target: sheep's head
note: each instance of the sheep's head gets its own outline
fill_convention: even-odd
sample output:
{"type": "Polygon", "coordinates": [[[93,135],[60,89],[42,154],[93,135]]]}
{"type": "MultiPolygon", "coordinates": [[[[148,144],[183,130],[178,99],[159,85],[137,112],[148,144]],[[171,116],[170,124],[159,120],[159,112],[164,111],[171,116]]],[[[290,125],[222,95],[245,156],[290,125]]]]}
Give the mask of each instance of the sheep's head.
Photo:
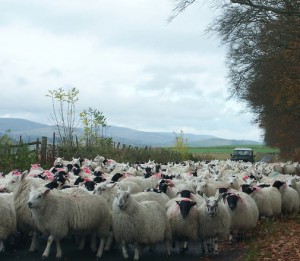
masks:
{"type": "Polygon", "coordinates": [[[198,182],[196,189],[196,191],[199,195],[203,196],[207,191],[207,189],[208,185],[206,181],[201,181],[203,182],[198,182]]]}
{"type": "Polygon", "coordinates": [[[210,215],[211,217],[217,214],[219,210],[218,204],[221,198],[222,198],[222,194],[219,194],[217,198],[213,197],[214,196],[210,197],[207,197],[204,195],[205,202],[206,206],[206,210],[209,216],[210,215]]]}
{"type": "Polygon", "coordinates": [[[32,186],[31,189],[29,196],[28,202],[27,203],[29,208],[32,209],[37,209],[41,208],[42,204],[42,200],[46,197],[51,190],[48,188],[43,187],[37,188],[36,188],[32,186]]]}
{"type": "Polygon", "coordinates": [[[176,202],[178,205],[180,209],[180,212],[183,218],[185,219],[188,215],[192,207],[196,205],[196,202],[192,201],[189,199],[182,199],[184,200],[176,201],[176,202]]]}
{"type": "Polygon", "coordinates": [[[279,190],[285,183],[281,181],[277,180],[273,183],[273,187],[275,187],[279,190]]]}
{"type": "Polygon", "coordinates": [[[130,193],[129,188],[127,191],[119,190],[114,200],[114,203],[122,210],[123,210],[127,207],[129,198],[130,198],[130,193]]]}
{"type": "Polygon", "coordinates": [[[238,200],[240,199],[240,196],[232,193],[232,194],[227,195],[226,199],[228,206],[232,211],[236,209],[235,208],[237,207],[238,200]]]}

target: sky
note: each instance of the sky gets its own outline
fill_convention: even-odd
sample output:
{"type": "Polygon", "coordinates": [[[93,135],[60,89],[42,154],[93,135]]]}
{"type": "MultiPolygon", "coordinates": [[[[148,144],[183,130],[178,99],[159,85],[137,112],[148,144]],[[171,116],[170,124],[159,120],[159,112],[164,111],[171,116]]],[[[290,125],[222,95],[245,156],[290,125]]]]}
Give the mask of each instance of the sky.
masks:
{"type": "Polygon", "coordinates": [[[218,37],[209,35],[204,32],[218,12],[212,10],[204,3],[195,3],[175,18],[172,22],[167,22],[175,5],[175,0],[41,0],[0,0],[1,13],[0,20],[0,89],[1,95],[0,118],[20,118],[51,125],[52,101],[47,95],[49,91],[61,88],[67,91],[74,87],[79,91],[78,100],[75,104],[77,114],[85,109],[91,108],[102,112],[108,124],[142,131],[188,133],[210,135],[225,139],[262,140],[260,129],[252,123],[254,117],[243,104],[231,99],[227,99],[229,95],[226,62],[226,46],[221,46],[218,37]]]}

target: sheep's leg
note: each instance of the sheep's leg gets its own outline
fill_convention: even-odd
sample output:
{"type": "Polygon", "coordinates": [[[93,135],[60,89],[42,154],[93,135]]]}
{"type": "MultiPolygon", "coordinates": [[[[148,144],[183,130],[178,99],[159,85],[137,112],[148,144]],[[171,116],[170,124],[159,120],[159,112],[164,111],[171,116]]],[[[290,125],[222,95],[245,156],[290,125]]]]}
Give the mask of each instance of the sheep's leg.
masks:
{"type": "Polygon", "coordinates": [[[139,253],[140,251],[139,250],[140,248],[138,243],[134,243],[134,259],[132,259],[136,261],[139,260],[139,253]]]}
{"type": "Polygon", "coordinates": [[[204,253],[204,243],[202,239],[201,238],[199,244],[200,242],[200,247],[199,245],[200,249],[199,250],[202,256],[204,253]]]}
{"type": "Polygon", "coordinates": [[[113,232],[110,232],[110,234],[107,241],[104,249],[105,251],[109,251],[113,242],[113,232]]]}
{"type": "Polygon", "coordinates": [[[203,249],[204,255],[208,255],[209,252],[208,247],[209,244],[208,239],[204,239],[203,242],[203,249]]]}
{"type": "Polygon", "coordinates": [[[214,255],[218,255],[219,254],[218,247],[218,238],[214,238],[213,241],[213,253],[214,255]]]}
{"type": "Polygon", "coordinates": [[[208,248],[209,254],[212,254],[213,252],[214,247],[213,244],[213,238],[211,238],[207,241],[209,242],[208,248]]]}
{"type": "Polygon", "coordinates": [[[56,259],[60,260],[62,256],[62,251],[60,243],[60,240],[59,239],[55,239],[56,244],[56,248],[57,252],[56,255],[56,259]]]}
{"type": "Polygon", "coordinates": [[[38,249],[38,243],[37,236],[38,238],[38,233],[35,229],[32,233],[31,245],[30,246],[29,251],[32,252],[33,252],[38,249]]]}
{"type": "Polygon", "coordinates": [[[51,234],[48,238],[46,247],[42,256],[43,259],[48,257],[50,252],[51,246],[54,240],[54,236],[52,235],[51,234]]]}
{"type": "Polygon", "coordinates": [[[97,251],[96,242],[96,235],[94,232],[91,236],[91,248],[92,252],[96,252],[97,251]]]}
{"type": "Polygon", "coordinates": [[[79,243],[78,249],[81,250],[83,250],[85,245],[85,236],[81,236],[79,243]]]}
{"type": "Polygon", "coordinates": [[[122,241],[121,244],[123,257],[124,259],[128,259],[129,256],[128,255],[127,248],[126,250],[126,245],[125,241],[122,241]]]}
{"type": "Polygon", "coordinates": [[[0,253],[3,252],[4,252],[4,245],[2,240],[0,240],[0,253]]]}
{"type": "Polygon", "coordinates": [[[181,255],[185,254],[185,253],[188,249],[188,241],[184,241],[183,243],[183,247],[181,248],[180,249],[180,253],[181,255]]]}
{"type": "Polygon", "coordinates": [[[103,237],[102,239],[101,237],[99,246],[96,256],[97,259],[101,258],[101,257],[103,253],[105,241],[103,237]]]}
{"type": "Polygon", "coordinates": [[[171,242],[167,240],[166,240],[164,244],[165,244],[165,248],[167,253],[167,256],[170,256],[171,254],[171,249],[170,251],[171,247],[171,242]]]}

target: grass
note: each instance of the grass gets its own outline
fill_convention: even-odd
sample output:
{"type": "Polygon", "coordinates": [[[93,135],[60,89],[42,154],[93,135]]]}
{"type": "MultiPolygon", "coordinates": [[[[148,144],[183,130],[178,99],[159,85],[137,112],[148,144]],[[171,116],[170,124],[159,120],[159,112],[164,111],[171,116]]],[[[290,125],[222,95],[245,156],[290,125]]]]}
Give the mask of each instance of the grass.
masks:
{"type": "Polygon", "coordinates": [[[255,159],[257,161],[261,159],[265,154],[276,154],[280,153],[278,148],[274,148],[263,145],[233,145],[231,146],[226,146],[204,147],[189,147],[189,153],[193,154],[196,158],[209,159],[207,160],[217,159],[224,160],[229,159],[231,155],[229,154],[233,153],[234,148],[239,147],[245,147],[252,148],[256,156],[255,159]]]}

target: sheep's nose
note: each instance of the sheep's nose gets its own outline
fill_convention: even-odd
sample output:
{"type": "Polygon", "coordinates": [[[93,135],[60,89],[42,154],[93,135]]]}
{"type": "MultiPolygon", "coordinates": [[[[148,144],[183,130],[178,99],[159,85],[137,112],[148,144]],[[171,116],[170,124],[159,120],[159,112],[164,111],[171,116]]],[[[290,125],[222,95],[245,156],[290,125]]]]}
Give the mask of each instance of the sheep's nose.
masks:
{"type": "Polygon", "coordinates": [[[32,202],[28,202],[28,207],[31,208],[32,208],[32,202]]]}

